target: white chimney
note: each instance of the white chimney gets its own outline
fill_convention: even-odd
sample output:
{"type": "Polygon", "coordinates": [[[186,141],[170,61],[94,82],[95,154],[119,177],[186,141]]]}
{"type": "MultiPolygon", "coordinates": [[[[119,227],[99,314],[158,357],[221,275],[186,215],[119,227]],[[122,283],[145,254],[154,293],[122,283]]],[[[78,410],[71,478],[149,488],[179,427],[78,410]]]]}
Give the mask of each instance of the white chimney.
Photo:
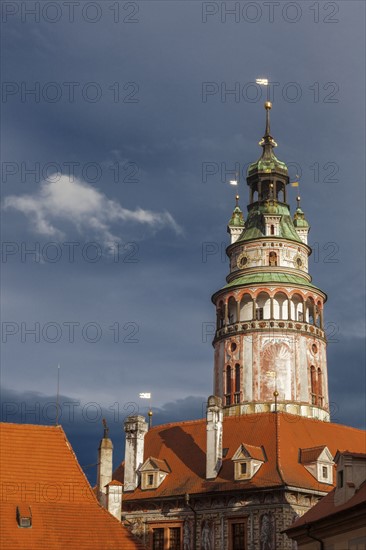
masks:
{"type": "Polygon", "coordinates": [[[108,436],[108,432],[109,430],[106,424],[105,420],[103,420],[104,428],[104,435],[100,443],[98,450],[98,458],[97,481],[97,497],[99,502],[103,507],[107,508],[107,484],[112,480],[113,464],[113,445],[111,440],[108,436]]]}
{"type": "Polygon", "coordinates": [[[120,521],[121,521],[122,509],[122,503],[123,485],[119,481],[113,480],[107,486],[107,507],[108,511],[120,521]]]}
{"type": "Polygon", "coordinates": [[[210,396],[207,403],[207,439],[206,462],[206,479],[215,479],[217,476],[222,464],[222,441],[223,419],[222,401],[220,397],[210,396]]]}
{"type": "Polygon", "coordinates": [[[138,415],[136,416],[130,416],[125,420],[124,427],[126,434],[125,454],[124,477],[124,492],[133,491],[138,486],[139,480],[138,468],[144,463],[144,438],[148,428],[147,424],[144,417],[138,415]]]}

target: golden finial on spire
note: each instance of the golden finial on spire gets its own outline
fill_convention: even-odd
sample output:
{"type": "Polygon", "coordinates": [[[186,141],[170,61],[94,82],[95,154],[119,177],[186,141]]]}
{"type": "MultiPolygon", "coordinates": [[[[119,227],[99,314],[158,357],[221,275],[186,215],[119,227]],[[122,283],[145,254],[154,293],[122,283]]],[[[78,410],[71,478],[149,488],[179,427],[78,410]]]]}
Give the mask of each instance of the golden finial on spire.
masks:
{"type": "Polygon", "coordinates": [[[297,208],[300,208],[300,203],[301,197],[298,195],[296,199],[297,201],[297,208]]]}
{"type": "Polygon", "coordinates": [[[265,136],[269,136],[270,134],[270,118],[269,113],[272,107],[272,103],[270,101],[266,101],[264,105],[266,110],[266,125],[265,136]]]}
{"type": "Polygon", "coordinates": [[[239,198],[240,198],[238,194],[237,194],[235,198],[236,200],[236,207],[240,206],[239,205],[239,198]]]}

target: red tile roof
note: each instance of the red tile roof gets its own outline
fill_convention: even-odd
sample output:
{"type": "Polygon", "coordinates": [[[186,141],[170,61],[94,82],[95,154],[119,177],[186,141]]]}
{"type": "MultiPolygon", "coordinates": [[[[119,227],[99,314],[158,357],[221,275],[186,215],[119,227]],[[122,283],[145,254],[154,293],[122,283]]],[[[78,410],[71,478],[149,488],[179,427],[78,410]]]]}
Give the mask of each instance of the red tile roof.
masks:
{"type": "Polygon", "coordinates": [[[0,477],[1,495],[0,499],[1,521],[0,548],[6,550],[63,550],[67,548],[76,548],[80,550],[104,550],[115,549],[132,550],[143,548],[118,521],[98,503],[90,486],[61,427],[0,423],[0,477]],[[32,517],[32,528],[19,528],[16,515],[17,505],[23,515],[27,515],[30,506],[32,517]]]}
{"type": "MultiPolygon", "coordinates": [[[[142,499],[222,491],[247,490],[286,485],[325,492],[329,491],[332,486],[318,482],[299,461],[299,449],[327,446],[334,457],[337,450],[351,449],[357,452],[366,452],[365,434],[362,430],[283,413],[262,413],[248,415],[225,417],[223,424],[223,448],[228,448],[222,467],[216,479],[212,481],[205,480],[206,464],[206,419],[194,421],[173,423],[154,427],[145,436],[144,460],[151,456],[167,461],[171,471],[159,487],[153,490],[144,490],[138,489],[124,495],[124,501],[142,499]],[[263,447],[267,458],[257,473],[249,480],[234,481],[234,471],[233,456],[241,444],[245,446],[263,447]]],[[[123,480],[123,462],[114,473],[114,479],[123,480]]]]}

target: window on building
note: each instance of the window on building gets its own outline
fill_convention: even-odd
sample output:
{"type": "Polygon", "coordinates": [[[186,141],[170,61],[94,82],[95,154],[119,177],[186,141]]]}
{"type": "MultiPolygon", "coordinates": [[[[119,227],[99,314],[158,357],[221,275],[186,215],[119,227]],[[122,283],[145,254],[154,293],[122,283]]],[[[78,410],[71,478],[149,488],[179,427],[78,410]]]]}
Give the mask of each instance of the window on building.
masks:
{"type": "Polygon", "coordinates": [[[242,462],[241,464],[240,462],[240,471],[241,475],[246,475],[247,473],[247,464],[246,462],[242,462]]]}
{"type": "Polygon", "coordinates": [[[153,531],[152,542],[153,550],[164,550],[164,528],[154,528],[153,531]]]}
{"type": "Polygon", "coordinates": [[[317,391],[318,405],[321,406],[323,405],[323,398],[322,379],[322,373],[320,368],[318,368],[317,373],[317,391]]]}
{"type": "Polygon", "coordinates": [[[316,405],[317,403],[317,393],[316,374],[316,370],[314,366],[311,366],[310,369],[311,389],[311,394],[312,404],[316,405]]]}
{"type": "Polygon", "coordinates": [[[229,544],[229,550],[247,550],[246,539],[246,523],[244,519],[235,519],[229,520],[228,526],[229,544]]]}
{"type": "Polygon", "coordinates": [[[231,393],[231,367],[229,366],[227,366],[226,373],[226,393],[229,394],[231,393]]]}
{"type": "Polygon", "coordinates": [[[277,266],[277,256],[276,252],[272,251],[269,254],[269,265],[272,266],[277,266]]]}
{"type": "Polygon", "coordinates": [[[344,479],[343,474],[343,470],[342,470],[337,473],[337,486],[338,488],[342,488],[343,487],[344,479]]]}
{"type": "Polygon", "coordinates": [[[256,310],[256,320],[263,320],[264,316],[264,311],[263,307],[257,307],[256,310]]]}
{"type": "Polygon", "coordinates": [[[152,486],[154,483],[154,478],[153,474],[148,474],[147,477],[147,485],[152,486]]]}
{"type": "Polygon", "coordinates": [[[237,364],[235,366],[235,392],[240,392],[240,366],[241,365],[237,364]]]}
{"type": "Polygon", "coordinates": [[[152,550],[182,550],[182,529],[180,525],[179,526],[170,524],[165,525],[160,527],[151,526],[151,539],[152,545],[151,543],[152,550]]]}
{"type": "Polygon", "coordinates": [[[324,466],[322,468],[322,475],[324,479],[327,479],[328,477],[328,467],[324,466]]]}
{"type": "Polygon", "coordinates": [[[275,229],[274,225],[271,225],[270,228],[270,233],[271,235],[275,235],[275,229]]]}
{"type": "Polygon", "coordinates": [[[232,381],[231,376],[232,378],[232,371],[230,365],[228,365],[226,369],[226,378],[225,382],[226,390],[225,399],[225,403],[226,405],[230,405],[232,401],[232,396],[231,398],[232,392],[232,381]]]}
{"type": "Polygon", "coordinates": [[[169,550],[180,550],[181,546],[180,541],[181,543],[181,538],[180,533],[181,529],[178,527],[171,527],[173,528],[169,528],[169,550]]]}

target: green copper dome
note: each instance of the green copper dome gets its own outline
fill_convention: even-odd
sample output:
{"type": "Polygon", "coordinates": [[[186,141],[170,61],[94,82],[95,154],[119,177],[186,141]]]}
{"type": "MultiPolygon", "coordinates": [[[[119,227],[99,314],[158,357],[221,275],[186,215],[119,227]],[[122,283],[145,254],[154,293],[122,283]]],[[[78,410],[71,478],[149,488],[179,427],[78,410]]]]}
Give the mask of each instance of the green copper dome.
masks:
{"type": "Polygon", "coordinates": [[[248,207],[249,211],[245,227],[238,241],[247,241],[253,239],[266,237],[264,214],[274,214],[280,216],[279,232],[278,237],[296,241],[297,242],[302,242],[294,226],[288,206],[282,203],[278,203],[275,201],[267,201],[261,204],[255,204],[248,207]]]}
{"type": "Polygon", "coordinates": [[[286,164],[278,159],[275,155],[272,149],[269,151],[264,149],[261,157],[255,162],[250,164],[247,172],[249,176],[256,172],[270,173],[279,171],[287,175],[288,171],[286,164]]]}

